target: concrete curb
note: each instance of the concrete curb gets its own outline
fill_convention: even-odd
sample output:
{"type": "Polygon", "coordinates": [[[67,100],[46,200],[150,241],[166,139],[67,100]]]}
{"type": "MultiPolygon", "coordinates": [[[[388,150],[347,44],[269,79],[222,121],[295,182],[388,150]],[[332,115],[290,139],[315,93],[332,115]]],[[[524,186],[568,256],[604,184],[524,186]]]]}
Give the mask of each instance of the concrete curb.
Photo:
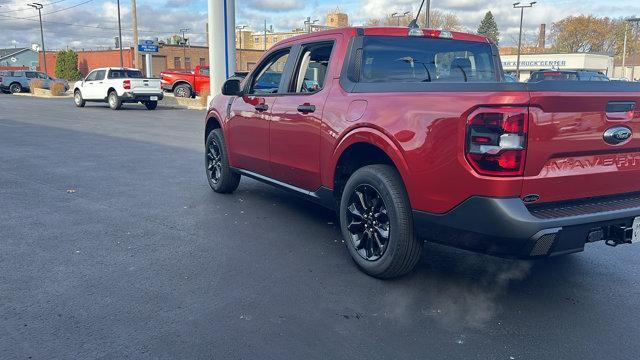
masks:
{"type": "Polygon", "coordinates": [[[184,108],[192,110],[205,110],[207,106],[202,106],[202,102],[198,99],[184,98],[177,98],[173,96],[167,96],[165,93],[165,97],[159,102],[159,106],[174,108],[184,109],[184,108]]]}
{"type": "Polygon", "coordinates": [[[51,95],[50,90],[36,89],[36,93],[35,94],[29,93],[16,93],[11,95],[22,96],[31,97],[55,99],[68,99],[73,98],[73,94],[66,93],[58,96],[51,95]]]}

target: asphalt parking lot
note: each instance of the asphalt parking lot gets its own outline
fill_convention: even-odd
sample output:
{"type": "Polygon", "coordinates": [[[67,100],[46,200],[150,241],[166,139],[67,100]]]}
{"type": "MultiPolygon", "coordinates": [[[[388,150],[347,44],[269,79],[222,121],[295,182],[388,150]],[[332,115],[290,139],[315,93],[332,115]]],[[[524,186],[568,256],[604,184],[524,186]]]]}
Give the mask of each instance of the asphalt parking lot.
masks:
{"type": "Polygon", "coordinates": [[[77,110],[70,100],[45,100],[0,94],[0,359],[520,359],[638,359],[640,352],[640,246],[606,247],[603,243],[589,245],[584,253],[534,262],[500,259],[429,244],[416,272],[400,279],[380,282],[359,272],[343,247],[334,214],[285,192],[244,178],[237,193],[227,196],[211,193],[203,173],[203,112],[169,109],[150,111],[134,104],[117,113],[98,103],[77,110]]]}

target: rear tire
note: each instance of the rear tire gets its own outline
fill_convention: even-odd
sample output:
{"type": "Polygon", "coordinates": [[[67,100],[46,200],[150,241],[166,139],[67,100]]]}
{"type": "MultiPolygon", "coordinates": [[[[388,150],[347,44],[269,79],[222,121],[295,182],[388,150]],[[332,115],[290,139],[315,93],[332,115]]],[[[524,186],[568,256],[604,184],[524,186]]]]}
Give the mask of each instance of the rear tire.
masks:
{"type": "Polygon", "coordinates": [[[122,103],[117,94],[114,90],[108,95],[108,99],[109,107],[113,110],[120,110],[122,106],[122,103]]]}
{"type": "Polygon", "coordinates": [[[21,84],[17,83],[12,83],[9,88],[9,92],[13,94],[23,92],[23,88],[21,84]]]}
{"type": "Polygon", "coordinates": [[[215,129],[207,136],[205,151],[205,167],[208,183],[212,190],[218,193],[232,193],[238,188],[241,176],[230,168],[228,159],[228,155],[222,131],[221,129],[215,129]]]}
{"type": "Polygon", "coordinates": [[[422,243],[416,236],[413,225],[412,211],[405,187],[399,174],[394,168],[388,165],[370,165],[361,168],[352,174],[345,186],[340,203],[340,220],[344,241],[351,256],[360,269],[371,276],[384,279],[397,277],[412,271],[421,257],[422,243]]]}
{"type": "Polygon", "coordinates": [[[81,90],[76,90],[74,94],[74,102],[77,108],[78,107],[83,107],[86,105],[86,101],[84,100],[80,91],[81,90]]]}
{"type": "Polygon", "coordinates": [[[158,104],[158,102],[156,101],[147,101],[143,103],[148,110],[155,110],[157,108],[158,104]]]}
{"type": "Polygon", "coordinates": [[[192,90],[190,86],[186,84],[180,84],[174,88],[174,96],[177,97],[189,98],[192,97],[192,90]]]}

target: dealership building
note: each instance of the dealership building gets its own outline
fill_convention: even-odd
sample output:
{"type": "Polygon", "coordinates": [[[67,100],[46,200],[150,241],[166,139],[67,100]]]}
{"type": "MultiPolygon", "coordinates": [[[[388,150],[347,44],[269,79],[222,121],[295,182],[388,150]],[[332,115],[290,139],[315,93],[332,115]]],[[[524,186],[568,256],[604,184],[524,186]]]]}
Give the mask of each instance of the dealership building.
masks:
{"type": "MultiPolygon", "coordinates": [[[[547,69],[574,70],[588,70],[599,71],[611,77],[613,76],[614,62],[614,58],[608,55],[588,53],[571,53],[569,54],[522,54],[520,57],[520,81],[525,81],[529,78],[532,71],[547,69]]],[[[501,55],[501,59],[503,68],[506,73],[515,73],[517,62],[517,55],[501,55]]]]}

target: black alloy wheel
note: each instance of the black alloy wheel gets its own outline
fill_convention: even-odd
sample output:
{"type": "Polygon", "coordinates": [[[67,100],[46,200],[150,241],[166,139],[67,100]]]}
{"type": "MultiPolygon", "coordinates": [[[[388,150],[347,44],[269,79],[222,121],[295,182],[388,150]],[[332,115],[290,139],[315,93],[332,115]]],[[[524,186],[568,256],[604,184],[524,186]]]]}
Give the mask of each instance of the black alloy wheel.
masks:
{"type": "Polygon", "coordinates": [[[222,174],[222,155],[220,149],[220,147],[215,139],[213,139],[207,143],[207,175],[210,180],[215,184],[219,184],[222,174]]]}
{"type": "Polygon", "coordinates": [[[221,129],[214,129],[207,137],[205,145],[205,167],[207,180],[212,190],[218,193],[232,193],[238,188],[241,177],[241,175],[235,172],[229,165],[229,161],[227,155],[224,136],[221,129]]]}
{"type": "Polygon", "coordinates": [[[364,259],[370,261],[374,261],[383,256],[388,246],[390,233],[390,222],[386,205],[383,199],[376,189],[367,184],[360,184],[353,192],[349,200],[347,218],[348,223],[347,228],[350,235],[350,239],[358,254],[364,259]]]}

